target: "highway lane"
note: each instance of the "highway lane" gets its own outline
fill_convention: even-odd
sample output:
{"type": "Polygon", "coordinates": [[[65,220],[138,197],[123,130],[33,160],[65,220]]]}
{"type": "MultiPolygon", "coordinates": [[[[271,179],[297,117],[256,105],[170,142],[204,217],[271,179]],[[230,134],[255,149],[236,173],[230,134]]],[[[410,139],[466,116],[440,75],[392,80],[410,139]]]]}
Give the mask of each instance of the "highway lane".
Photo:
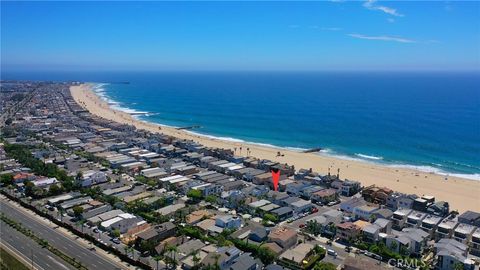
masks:
{"type": "Polygon", "coordinates": [[[77,242],[75,239],[68,237],[62,233],[50,227],[33,217],[27,214],[6,202],[1,201],[0,208],[2,212],[12,219],[22,223],[23,226],[35,232],[42,238],[46,240],[51,244],[69,256],[76,258],[89,269],[120,269],[125,268],[119,264],[100,255],[77,242]]]}
{"type": "Polygon", "coordinates": [[[76,269],[46,249],[41,247],[38,243],[9,226],[0,220],[0,241],[3,246],[20,256],[28,263],[27,267],[31,267],[31,262],[33,257],[33,262],[34,268],[41,270],[57,269],[68,270],[72,270],[76,269]]]}

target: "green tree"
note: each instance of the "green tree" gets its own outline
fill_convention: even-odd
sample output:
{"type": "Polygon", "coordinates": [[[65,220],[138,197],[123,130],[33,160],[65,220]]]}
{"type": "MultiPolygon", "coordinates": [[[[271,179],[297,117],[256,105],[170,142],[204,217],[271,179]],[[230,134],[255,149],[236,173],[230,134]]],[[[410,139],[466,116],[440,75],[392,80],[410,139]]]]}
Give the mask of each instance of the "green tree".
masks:
{"type": "Polygon", "coordinates": [[[336,266],[332,263],[328,262],[318,262],[314,267],[313,269],[316,270],[336,270],[336,266]]]}
{"type": "Polygon", "coordinates": [[[276,255],[270,249],[266,247],[259,247],[257,251],[257,255],[264,264],[271,264],[276,259],[276,255]]]}
{"type": "Polygon", "coordinates": [[[27,181],[24,183],[25,189],[25,195],[28,196],[32,196],[34,192],[34,188],[35,186],[32,181],[27,181]]]}
{"type": "Polygon", "coordinates": [[[121,234],[119,229],[114,229],[112,232],[112,236],[116,238],[120,237],[120,233],[121,234]]]}
{"type": "Polygon", "coordinates": [[[263,221],[267,221],[266,222],[270,221],[276,223],[278,220],[277,216],[274,215],[269,213],[265,213],[263,217],[263,221]]]}
{"type": "Polygon", "coordinates": [[[142,240],[140,243],[139,247],[141,251],[145,251],[152,252],[154,249],[154,244],[152,242],[148,241],[142,240]]]}
{"type": "Polygon", "coordinates": [[[74,214],[76,217],[80,217],[81,215],[84,211],[84,209],[80,206],[76,205],[78,206],[74,206],[72,209],[74,213],[74,214]]]}
{"type": "Polygon", "coordinates": [[[205,197],[205,201],[213,204],[217,202],[217,197],[214,195],[209,195],[205,197]]]}
{"type": "Polygon", "coordinates": [[[192,189],[187,193],[187,197],[188,197],[194,201],[198,201],[202,199],[203,198],[202,193],[200,190],[192,189]]]}
{"type": "Polygon", "coordinates": [[[13,184],[13,179],[14,179],[12,174],[8,173],[6,174],[4,174],[0,176],[0,181],[4,186],[8,186],[13,184]]]}
{"type": "Polygon", "coordinates": [[[63,192],[63,188],[60,187],[56,184],[52,184],[54,185],[50,185],[49,188],[48,192],[49,196],[57,195],[62,193],[63,192]]]}

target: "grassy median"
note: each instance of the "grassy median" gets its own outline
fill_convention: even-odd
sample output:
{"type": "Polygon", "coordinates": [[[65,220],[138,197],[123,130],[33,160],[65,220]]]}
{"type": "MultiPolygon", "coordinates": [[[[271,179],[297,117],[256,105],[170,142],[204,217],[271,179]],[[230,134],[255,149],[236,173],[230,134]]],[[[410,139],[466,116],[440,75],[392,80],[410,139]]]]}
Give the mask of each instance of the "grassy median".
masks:
{"type": "Polygon", "coordinates": [[[1,248],[0,249],[0,269],[3,270],[28,270],[30,269],[18,260],[12,255],[5,250],[1,248]]]}

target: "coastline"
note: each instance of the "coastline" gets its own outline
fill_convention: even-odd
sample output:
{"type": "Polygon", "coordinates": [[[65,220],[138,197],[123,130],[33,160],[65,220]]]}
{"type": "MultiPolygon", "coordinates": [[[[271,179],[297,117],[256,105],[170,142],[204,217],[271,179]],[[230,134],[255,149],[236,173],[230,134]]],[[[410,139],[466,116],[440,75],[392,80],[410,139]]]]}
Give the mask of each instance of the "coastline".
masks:
{"type": "Polygon", "coordinates": [[[144,129],[153,132],[159,132],[182,139],[192,140],[209,147],[227,148],[232,149],[236,147],[238,155],[240,146],[243,150],[240,155],[246,155],[246,149],[250,148],[250,156],[252,156],[295,165],[296,169],[305,168],[310,168],[321,174],[326,174],[329,167],[332,173],[336,173],[338,167],[340,171],[340,177],[359,181],[365,186],[374,184],[378,186],[385,186],[396,191],[421,195],[434,195],[437,201],[444,200],[450,203],[451,210],[457,210],[461,211],[468,210],[480,211],[480,200],[478,196],[480,192],[480,181],[471,180],[450,175],[445,181],[445,175],[396,166],[381,165],[371,162],[352,159],[343,159],[336,157],[311,153],[304,153],[287,149],[282,149],[254,143],[249,143],[238,140],[225,140],[184,130],[178,130],[172,127],[141,121],[130,114],[113,108],[93,91],[91,84],[83,84],[79,86],[71,86],[70,91],[75,101],[93,114],[113,121],[130,124],[140,129],[144,129]],[[279,150],[284,156],[276,157],[279,150]]]}

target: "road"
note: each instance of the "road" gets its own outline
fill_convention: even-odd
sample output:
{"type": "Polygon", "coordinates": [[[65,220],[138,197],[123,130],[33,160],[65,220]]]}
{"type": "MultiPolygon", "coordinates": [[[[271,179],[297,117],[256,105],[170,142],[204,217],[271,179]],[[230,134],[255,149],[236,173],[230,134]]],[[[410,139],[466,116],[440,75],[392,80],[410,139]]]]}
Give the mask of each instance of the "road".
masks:
{"type": "Polygon", "coordinates": [[[85,246],[76,241],[74,237],[70,237],[43,223],[43,222],[19,209],[9,203],[2,200],[0,203],[0,209],[6,216],[16,221],[21,222],[23,226],[35,232],[40,237],[48,241],[52,245],[64,253],[79,260],[85,266],[90,269],[127,269],[126,267],[110,259],[100,255],[95,251],[90,250],[85,246]]]}
{"type": "Polygon", "coordinates": [[[14,229],[0,220],[0,240],[2,247],[12,252],[17,256],[20,256],[24,261],[24,263],[29,263],[25,266],[31,267],[32,259],[33,257],[33,264],[34,268],[41,270],[59,269],[68,270],[74,270],[75,268],[58,257],[46,249],[41,247],[38,243],[14,229]]]}

